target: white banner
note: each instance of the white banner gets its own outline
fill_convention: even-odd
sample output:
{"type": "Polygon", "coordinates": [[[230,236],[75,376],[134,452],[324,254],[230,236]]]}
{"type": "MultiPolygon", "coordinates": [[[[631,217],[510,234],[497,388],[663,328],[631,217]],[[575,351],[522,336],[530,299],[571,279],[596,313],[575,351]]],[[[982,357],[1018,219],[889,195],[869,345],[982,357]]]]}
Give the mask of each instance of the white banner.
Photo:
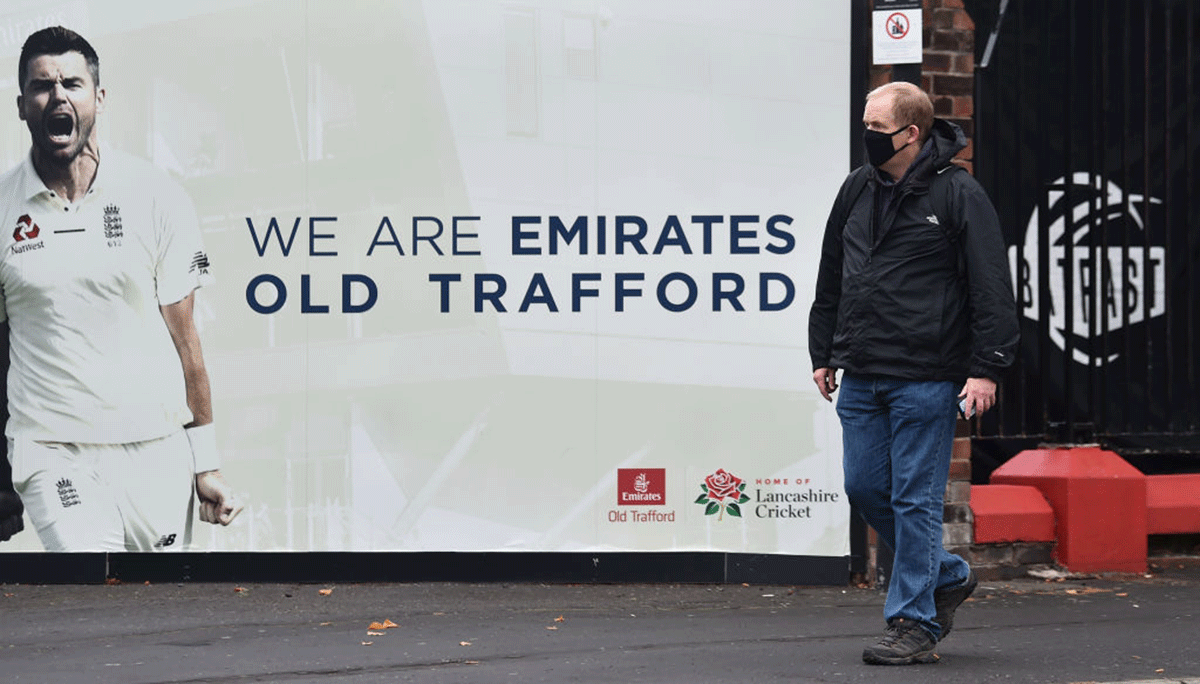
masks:
{"type": "MultiPolygon", "coordinates": [[[[193,547],[200,550],[457,551],[701,550],[834,556],[848,555],[848,509],[842,489],[840,436],[833,412],[812,387],[806,322],[825,217],[846,170],[850,45],[850,5],[820,1],[454,0],[169,3],[96,1],[33,5],[0,18],[0,27],[64,20],[96,46],[106,98],[99,120],[101,143],[148,159],[178,180],[195,204],[216,283],[198,291],[196,313],[211,382],[224,475],[248,505],[229,528],[197,524],[193,547]]],[[[0,158],[9,169],[29,153],[26,125],[11,115],[0,130],[0,158]]],[[[17,97],[15,41],[4,38],[5,95],[17,97]]],[[[41,549],[37,535],[27,529],[0,550],[41,549]]]]}

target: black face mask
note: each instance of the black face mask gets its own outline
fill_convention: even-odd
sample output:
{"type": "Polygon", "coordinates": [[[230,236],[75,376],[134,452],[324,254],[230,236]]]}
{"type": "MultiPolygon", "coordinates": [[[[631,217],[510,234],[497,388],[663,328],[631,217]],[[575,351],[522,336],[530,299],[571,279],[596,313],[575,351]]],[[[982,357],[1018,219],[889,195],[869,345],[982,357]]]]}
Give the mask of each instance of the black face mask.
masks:
{"type": "Polygon", "coordinates": [[[899,149],[893,147],[892,139],[897,134],[906,130],[909,126],[905,126],[891,133],[887,133],[866,129],[863,134],[864,143],[870,164],[878,168],[911,143],[907,143],[899,149]]]}

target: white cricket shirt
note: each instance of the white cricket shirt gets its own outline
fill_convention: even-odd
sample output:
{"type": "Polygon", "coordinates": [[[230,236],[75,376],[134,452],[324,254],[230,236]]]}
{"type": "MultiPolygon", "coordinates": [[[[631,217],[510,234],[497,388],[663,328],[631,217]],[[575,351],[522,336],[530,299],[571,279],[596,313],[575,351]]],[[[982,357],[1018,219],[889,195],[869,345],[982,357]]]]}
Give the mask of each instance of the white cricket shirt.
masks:
{"type": "Polygon", "coordinates": [[[7,394],[10,417],[5,432],[10,438],[105,444],[125,443],[163,437],[190,421],[181,364],[158,306],[175,303],[211,280],[194,207],[181,187],[149,162],[103,147],[96,177],[88,194],[71,205],[48,189],[36,173],[30,157],[0,178],[0,317],[10,326],[10,365],[7,394]]]}

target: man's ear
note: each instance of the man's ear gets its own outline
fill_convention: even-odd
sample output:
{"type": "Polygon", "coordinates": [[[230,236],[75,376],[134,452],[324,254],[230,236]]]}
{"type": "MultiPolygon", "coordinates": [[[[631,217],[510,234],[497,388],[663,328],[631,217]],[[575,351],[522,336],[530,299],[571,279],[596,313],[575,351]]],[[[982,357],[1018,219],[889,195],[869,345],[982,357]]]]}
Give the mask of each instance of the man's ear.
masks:
{"type": "Polygon", "coordinates": [[[25,118],[23,110],[23,95],[17,95],[16,102],[18,110],[18,116],[21,121],[25,121],[25,118]]]}

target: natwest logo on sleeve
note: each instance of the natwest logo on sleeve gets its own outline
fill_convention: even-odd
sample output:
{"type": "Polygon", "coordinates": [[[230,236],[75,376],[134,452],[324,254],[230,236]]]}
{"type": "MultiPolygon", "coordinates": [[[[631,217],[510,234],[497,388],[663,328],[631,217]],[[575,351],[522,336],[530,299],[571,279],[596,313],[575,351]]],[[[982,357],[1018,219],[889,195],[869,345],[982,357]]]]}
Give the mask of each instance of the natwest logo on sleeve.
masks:
{"type": "Polygon", "coordinates": [[[617,505],[631,506],[665,505],[666,476],[664,468],[619,468],[617,476],[618,492],[617,505]]]}

